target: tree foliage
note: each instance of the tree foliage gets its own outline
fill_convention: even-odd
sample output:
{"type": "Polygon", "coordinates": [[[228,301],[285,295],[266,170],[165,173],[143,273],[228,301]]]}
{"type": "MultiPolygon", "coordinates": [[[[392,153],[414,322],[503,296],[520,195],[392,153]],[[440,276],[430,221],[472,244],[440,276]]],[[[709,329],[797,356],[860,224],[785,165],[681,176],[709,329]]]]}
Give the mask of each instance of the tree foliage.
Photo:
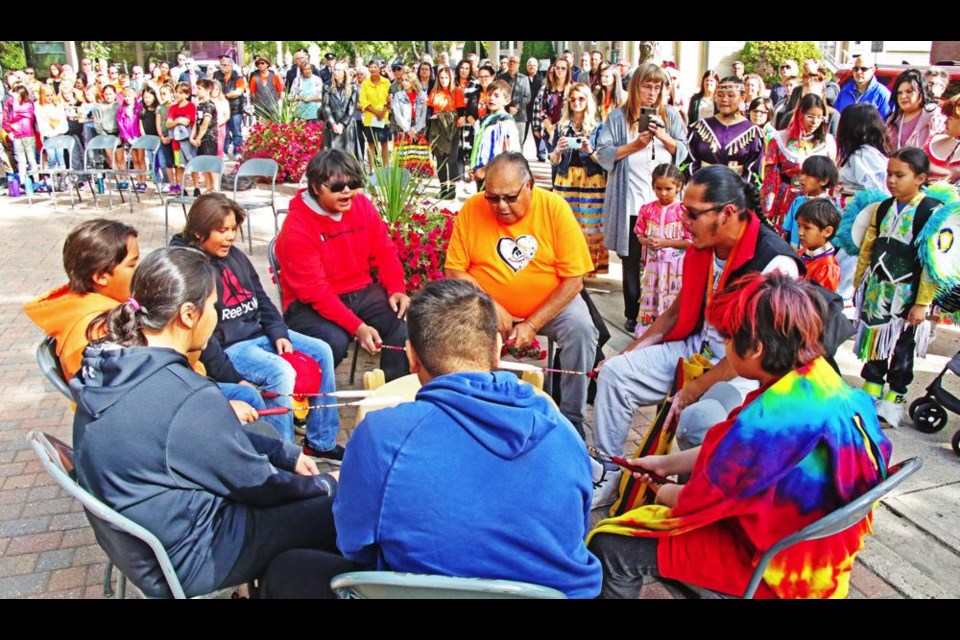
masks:
{"type": "Polygon", "coordinates": [[[22,69],[26,64],[25,54],[22,41],[0,41],[0,65],[4,70],[13,69],[22,69]]]}
{"type": "Polygon", "coordinates": [[[786,60],[794,60],[802,66],[803,59],[822,59],[822,53],[813,41],[747,41],[738,58],[744,63],[746,73],[757,73],[763,77],[768,86],[779,81],[778,73],[779,65],[786,60]]]}
{"type": "Polygon", "coordinates": [[[541,60],[546,59],[552,59],[555,55],[552,43],[548,41],[524,41],[521,55],[522,65],[528,58],[533,57],[541,60]]]}

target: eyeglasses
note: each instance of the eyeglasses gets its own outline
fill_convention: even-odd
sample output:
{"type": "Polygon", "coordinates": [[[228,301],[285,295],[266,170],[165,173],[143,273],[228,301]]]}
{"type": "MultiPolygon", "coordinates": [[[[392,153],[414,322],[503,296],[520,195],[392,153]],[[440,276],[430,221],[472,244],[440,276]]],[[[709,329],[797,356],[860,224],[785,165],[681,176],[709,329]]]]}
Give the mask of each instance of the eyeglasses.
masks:
{"type": "Polygon", "coordinates": [[[865,72],[870,70],[874,68],[873,67],[861,66],[853,66],[852,69],[853,72],[865,72]]]}
{"type": "Polygon", "coordinates": [[[576,103],[586,102],[586,97],[582,96],[571,96],[568,101],[576,103]]]}
{"type": "Polygon", "coordinates": [[[349,189],[350,190],[355,190],[362,187],[362,181],[355,179],[351,180],[332,183],[322,183],[327,189],[334,193],[339,193],[349,189]]]}
{"type": "Polygon", "coordinates": [[[648,93],[659,93],[662,88],[662,83],[645,83],[640,85],[640,89],[648,93]]]}
{"type": "Polygon", "coordinates": [[[490,204],[497,205],[502,201],[503,201],[509,204],[515,204],[527,185],[524,185],[516,194],[506,195],[493,194],[488,192],[484,192],[484,197],[490,204]]]}
{"type": "Polygon", "coordinates": [[[269,64],[265,61],[259,61],[255,64],[258,66],[264,65],[268,65],[269,64]]]}
{"type": "Polygon", "coordinates": [[[786,69],[790,69],[792,68],[791,65],[782,65],[778,68],[781,70],[786,69]]]}
{"type": "Polygon", "coordinates": [[[804,114],[803,118],[811,122],[819,122],[824,120],[826,116],[822,115],[804,114]]]}
{"type": "Polygon", "coordinates": [[[713,206],[699,211],[688,208],[684,206],[683,209],[686,217],[692,221],[696,221],[701,216],[711,212],[721,210],[732,202],[724,202],[726,203],[718,204],[713,206]]]}
{"type": "Polygon", "coordinates": [[[759,109],[752,109],[750,113],[766,114],[770,112],[766,109],[761,109],[757,108],[759,109]]]}

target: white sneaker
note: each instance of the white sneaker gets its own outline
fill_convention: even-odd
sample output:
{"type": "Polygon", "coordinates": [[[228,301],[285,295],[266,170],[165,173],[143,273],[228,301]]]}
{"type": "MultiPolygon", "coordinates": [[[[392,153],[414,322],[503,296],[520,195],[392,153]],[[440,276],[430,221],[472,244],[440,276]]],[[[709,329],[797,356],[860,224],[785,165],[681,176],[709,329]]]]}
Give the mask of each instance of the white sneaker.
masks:
{"type": "Polygon", "coordinates": [[[593,495],[591,503],[591,509],[599,508],[608,506],[614,503],[619,496],[619,488],[622,470],[618,468],[614,470],[607,469],[595,461],[591,461],[592,467],[594,468],[593,495]]]}
{"type": "Polygon", "coordinates": [[[904,419],[906,404],[903,402],[896,402],[888,400],[880,400],[877,404],[877,415],[880,420],[887,423],[891,428],[897,428],[904,419]]]}

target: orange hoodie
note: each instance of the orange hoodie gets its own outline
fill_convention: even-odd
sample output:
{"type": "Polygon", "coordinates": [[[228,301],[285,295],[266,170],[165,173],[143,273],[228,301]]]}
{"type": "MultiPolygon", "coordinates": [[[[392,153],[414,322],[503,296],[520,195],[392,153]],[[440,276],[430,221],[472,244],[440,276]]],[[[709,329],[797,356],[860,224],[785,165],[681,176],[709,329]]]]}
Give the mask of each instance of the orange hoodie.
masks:
{"type": "Polygon", "coordinates": [[[46,334],[56,339],[57,352],[63,372],[68,380],[72,378],[81,365],[83,351],[88,343],[86,332],[88,326],[98,315],[115,307],[120,303],[116,300],[98,293],[79,294],[70,290],[69,285],[63,285],[40,297],[24,304],[24,311],[46,334]]]}
{"type": "MultiPolygon", "coordinates": [[[[47,335],[55,338],[61,367],[67,380],[71,379],[80,368],[84,350],[88,343],[86,335],[87,327],[99,314],[112,309],[121,303],[116,300],[98,293],[78,294],[70,290],[68,285],[63,285],[42,296],[24,304],[24,311],[47,335]]],[[[198,360],[199,352],[187,354],[192,367],[200,375],[206,375],[206,370],[198,360]]]]}

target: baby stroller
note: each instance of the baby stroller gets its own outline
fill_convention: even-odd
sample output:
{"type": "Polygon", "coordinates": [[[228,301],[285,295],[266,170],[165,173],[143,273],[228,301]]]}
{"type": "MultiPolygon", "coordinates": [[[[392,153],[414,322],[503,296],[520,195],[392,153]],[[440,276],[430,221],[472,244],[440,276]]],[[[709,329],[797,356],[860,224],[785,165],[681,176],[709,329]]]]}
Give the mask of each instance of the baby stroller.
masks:
{"type": "MultiPolygon", "coordinates": [[[[942,379],[948,370],[956,376],[960,376],[960,351],[949,360],[945,367],[926,389],[926,394],[912,402],[908,410],[909,416],[918,430],[924,433],[936,433],[945,427],[948,419],[947,410],[960,416],[960,399],[943,388],[942,379]]],[[[938,300],[936,304],[945,312],[950,313],[960,310],[960,287],[955,287],[938,300]]],[[[952,437],[952,449],[960,457],[960,429],[952,437]]]]}

